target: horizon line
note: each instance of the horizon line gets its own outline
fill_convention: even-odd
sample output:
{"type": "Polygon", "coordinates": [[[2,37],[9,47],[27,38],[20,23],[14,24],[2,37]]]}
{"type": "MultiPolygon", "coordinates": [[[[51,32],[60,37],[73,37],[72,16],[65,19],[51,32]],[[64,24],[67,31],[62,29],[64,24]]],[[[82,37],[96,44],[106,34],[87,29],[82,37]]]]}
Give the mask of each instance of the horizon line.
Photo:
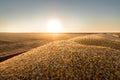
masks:
{"type": "Polygon", "coordinates": [[[73,34],[86,33],[120,33],[120,31],[112,31],[114,32],[108,31],[103,31],[105,32],[100,31],[98,32],[0,32],[0,34],[3,33],[35,33],[48,34],[65,34],[63,33],[73,34]]]}

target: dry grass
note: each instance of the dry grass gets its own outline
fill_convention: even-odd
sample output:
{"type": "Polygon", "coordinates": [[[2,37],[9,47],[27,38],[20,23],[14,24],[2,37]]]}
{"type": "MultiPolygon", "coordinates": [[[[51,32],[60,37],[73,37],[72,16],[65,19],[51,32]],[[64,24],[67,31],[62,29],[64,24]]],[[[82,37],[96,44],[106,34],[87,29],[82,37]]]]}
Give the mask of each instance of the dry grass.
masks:
{"type": "MultiPolygon", "coordinates": [[[[119,80],[120,78],[120,52],[119,50],[110,48],[106,46],[105,47],[99,46],[79,44],[75,39],[72,39],[72,42],[71,40],[61,41],[52,42],[50,43],[34,49],[28,52],[22,54],[0,63],[0,79],[3,80],[9,79],[14,80],[20,79],[21,80],[31,80],[29,79],[36,80],[119,80]]],[[[96,37],[101,37],[97,35],[96,35],[96,37]]],[[[110,41],[107,38],[108,42],[110,41]]]]}

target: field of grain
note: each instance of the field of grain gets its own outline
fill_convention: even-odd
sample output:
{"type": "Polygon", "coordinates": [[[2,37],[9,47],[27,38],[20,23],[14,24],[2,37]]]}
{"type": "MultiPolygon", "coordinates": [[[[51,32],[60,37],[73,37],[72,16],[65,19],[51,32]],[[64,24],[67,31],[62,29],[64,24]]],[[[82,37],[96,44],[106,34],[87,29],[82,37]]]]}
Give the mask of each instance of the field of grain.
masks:
{"type": "Polygon", "coordinates": [[[88,45],[100,46],[109,47],[115,49],[120,50],[120,38],[117,37],[111,34],[104,34],[106,35],[100,34],[95,34],[91,35],[88,36],[86,35],[87,36],[77,37],[70,40],[72,40],[78,43],[88,45]]]}
{"type": "Polygon", "coordinates": [[[29,51],[9,59],[0,63],[0,80],[8,80],[6,79],[13,80],[119,80],[120,78],[120,38],[115,36],[112,35],[114,34],[89,34],[85,35],[81,35],[83,36],[78,35],[73,37],[74,36],[69,36],[69,39],[67,36],[69,35],[66,35],[66,37],[58,40],[58,41],[51,42],[36,48],[32,49],[29,51]]]}
{"type": "Polygon", "coordinates": [[[64,40],[72,38],[78,36],[82,36],[87,34],[56,34],[40,33],[0,33],[0,57],[1,57],[14,54],[21,53],[28,51],[32,49],[40,46],[53,41],[60,40],[64,40]]]}

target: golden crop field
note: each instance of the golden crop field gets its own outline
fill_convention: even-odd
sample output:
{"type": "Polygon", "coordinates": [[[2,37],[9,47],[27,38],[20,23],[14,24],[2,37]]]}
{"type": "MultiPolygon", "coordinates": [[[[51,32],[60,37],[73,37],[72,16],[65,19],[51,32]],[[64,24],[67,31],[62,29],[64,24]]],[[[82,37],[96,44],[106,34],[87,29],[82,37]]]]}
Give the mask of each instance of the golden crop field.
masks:
{"type": "MultiPolygon", "coordinates": [[[[8,80],[6,79],[13,80],[119,80],[120,78],[120,38],[115,36],[112,34],[62,34],[57,37],[51,38],[52,35],[49,35],[49,38],[46,34],[40,38],[43,39],[43,42],[46,41],[44,44],[40,45],[39,41],[41,40],[38,40],[36,44],[38,44],[39,42],[40,47],[36,46],[37,48],[32,48],[31,44],[27,43],[31,46],[29,51],[4,61],[0,63],[0,80],[8,80]],[[47,37],[44,36],[46,35],[47,37]]],[[[20,37],[18,40],[14,39],[14,41],[18,42],[23,39],[24,44],[26,44],[21,48],[28,47],[28,46],[26,42],[31,39],[32,40],[36,42],[34,39],[40,39],[39,38],[37,34],[37,37],[34,36],[29,38],[24,36],[25,38],[20,39],[20,37]]],[[[10,43],[6,43],[6,45],[8,44],[10,43]]]]}
{"type": "Polygon", "coordinates": [[[50,42],[57,40],[63,40],[73,38],[73,37],[87,35],[85,34],[54,34],[50,33],[52,34],[42,33],[27,33],[29,34],[25,33],[0,33],[0,57],[3,56],[10,55],[14,54],[21,53],[25,52],[33,48],[35,48],[50,42]]]}

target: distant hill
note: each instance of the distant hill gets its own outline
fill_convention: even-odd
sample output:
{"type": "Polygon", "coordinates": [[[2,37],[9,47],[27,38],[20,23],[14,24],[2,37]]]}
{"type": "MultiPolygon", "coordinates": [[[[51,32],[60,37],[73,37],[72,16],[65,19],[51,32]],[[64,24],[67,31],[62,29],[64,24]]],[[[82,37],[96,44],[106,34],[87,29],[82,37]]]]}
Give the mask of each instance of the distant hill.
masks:
{"type": "Polygon", "coordinates": [[[89,35],[81,37],[77,37],[72,39],[71,40],[76,42],[80,44],[90,45],[99,46],[110,47],[111,48],[120,50],[120,38],[118,37],[116,37],[111,34],[92,34],[94,35],[89,35]]]}

